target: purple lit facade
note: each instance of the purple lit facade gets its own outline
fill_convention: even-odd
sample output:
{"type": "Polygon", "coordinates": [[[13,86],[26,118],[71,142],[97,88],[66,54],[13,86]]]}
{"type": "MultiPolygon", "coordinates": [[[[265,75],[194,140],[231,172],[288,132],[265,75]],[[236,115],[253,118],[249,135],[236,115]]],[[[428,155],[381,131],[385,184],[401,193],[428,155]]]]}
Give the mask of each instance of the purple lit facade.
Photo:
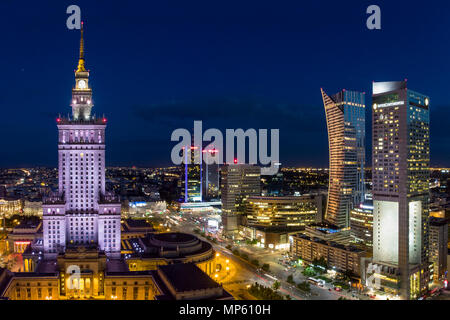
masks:
{"type": "Polygon", "coordinates": [[[81,30],[80,53],[78,67],[75,73],[75,86],[72,90],[72,116],[67,118],[57,118],[57,125],[59,133],[58,144],[58,153],[59,183],[58,192],[48,195],[43,202],[44,252],[46,258],[54,258],[59,253],[64,252],[67,246],[96,245],[111,258],[120,258],[121,207],[119,199],[112,193],[105,190],[105,140],[106,118],[98,119],[91,115],[92,105],[92,90],[89,85],[89,71],[84,68],[84,51],[83,30],[81,30]]]}

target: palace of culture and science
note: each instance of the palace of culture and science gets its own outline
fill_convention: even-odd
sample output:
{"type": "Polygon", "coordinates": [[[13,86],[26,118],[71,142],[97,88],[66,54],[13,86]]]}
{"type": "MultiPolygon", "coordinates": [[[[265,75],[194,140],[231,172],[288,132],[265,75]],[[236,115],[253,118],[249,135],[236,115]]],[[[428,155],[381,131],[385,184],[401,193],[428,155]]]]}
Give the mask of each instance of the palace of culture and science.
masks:
{"type": "Polygon", "coordinates": [[[118,197],[105,189],[105,140],[106,118],[96,118],[92,113],[93,102],[88,70],[85,66],[84,36],[82,24],[78,66],[75,72],[75,85],[72,90],[71,117],[57,117],[58,137],[58,190],[47,195],[43,201],[43,219],[33,242],[29,243],[22,254],[23,268],[20,273],[0,268],[0,299],[23,300],[95,299],[118,300],[136,300],[233,299],[231,295],[218,283],[210,277],[216,270],[214,249],[208,242],[202,241],[193,235],[173,232],[158,233],[147,223],[139,221],[121,221],[121,204],[118,197]]]}
{"type": "Polygon", "coordinates": [[[120,201],[111,193],[105,192],[105,136],[106,118],[97,119],[91,113],[93,105],[92,96],[92,90],[89,83],[89,72],[85,67],[83,29],[81,29],[80,54],[78,66],[75,72],[75,86],[72,90],[72,118],[58,118],[57,122],[59,135],[58,144],[59,189],[57,193],[44,200],[43,211],[44,243],[44,255],[49,256],[54,256],[72,244],[96,244],[110,257],[116,258],[120,257],[120,201]]]}

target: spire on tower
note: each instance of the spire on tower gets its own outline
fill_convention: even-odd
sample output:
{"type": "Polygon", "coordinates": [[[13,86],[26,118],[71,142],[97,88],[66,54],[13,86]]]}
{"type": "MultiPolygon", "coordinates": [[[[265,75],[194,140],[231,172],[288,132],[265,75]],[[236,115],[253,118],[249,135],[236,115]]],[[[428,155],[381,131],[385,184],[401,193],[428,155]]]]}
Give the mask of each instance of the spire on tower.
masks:
{"type": "Polygon", "coordinates": [[[86,70],[84,64],[85,63],[84,56],[84,46],[83,27],[84,22],[81,22],[81,29],[80,48],[80,53],[78,67],[76,72],[86,72],[86,70]]]}

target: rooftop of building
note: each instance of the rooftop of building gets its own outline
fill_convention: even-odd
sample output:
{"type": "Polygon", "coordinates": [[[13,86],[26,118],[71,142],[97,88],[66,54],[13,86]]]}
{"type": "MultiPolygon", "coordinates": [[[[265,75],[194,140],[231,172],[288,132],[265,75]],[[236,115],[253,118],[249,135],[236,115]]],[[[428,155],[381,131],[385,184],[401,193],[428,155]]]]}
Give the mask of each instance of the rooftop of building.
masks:
{"type": "Polygon", "coordinates": [[[443,226],[448,225],[448,220],[445,218],[430,217],[430,226],[443,226]]]}
{"type": "Polygon", "coordinates": [[[4,291],[13,277],[13,273],[8,270],[9,269],[1,268],[0,266],[0,296],[2,296],[4,291]]]}
{"type": "Polygon", "coordinates": [[[8,195],[5,195],[0,197],[0,201],[10,202],[11,201],[19,201],[20,199],[20,197],[8,195]]]}
{"type": "Polygon", "coordinates": [[[297,232],[305,230],[305,226],[290,226],[286,227],[268,226],[269,227],[261,226],[250,226],[256,230],[267,233],[282,234],[287,233],[292,234],[297,232]]]}
{"type": "Polygon", "coordinates": [[[125,273],[129,272],[129,269],[125,261],[121,259],[111,259],[106,262],[106,270],[108,274],[121,273],[125,273]]]}
{"type": "Polygon", "coordinates": [[[59,272],[57,262],[56,260],[43,260],[38,262],[35,271],[35,273],[44,274],[54,274],[59,272]]]}
{"type": "Polygon", "coordinates": [[[154,229],[151,223],[148,222],[144,219],[133,219],[129,218],[131,219],[126,219],[122,225],[123,228],[125,232],[130,231],[132,231],[132,229],[145,229],[148,231],[154,231],[154,229]]]}
{"type": "Polygon", "coordinates": [[[333,241],[329,241],[306,235],[306,234],[299,233],[293,236],[296,237],[311,241],[317,243],[325,245],[343,250],[358,253],[366,252],[365,251],[361,249],[351,245],[344,245],[333,241]]]}
{"type": "Polygon", "coordinates": [[[159,266],[158,271],[164,275],[176,292],[183,292],[197,290],[201,290],[221,287],[218,283],[213,280],[193,263],[189,263],[185,264],[178,263],[163,266],[159,266]]]}
{"type": "Polygon", "coordinates": [[[323,222],[321,223],[316,223],[310,224],[310,225],[306,227],[311,230],[311,229],[322,233],[325,234],[330,234],[338,232],[342,230],[342,229],[335,225],[329,223],[323,222]]]}
{"type": "Polygon", "coordinates": [[[315,196],[307,195],[301,195],[299,196],[250,196],[246,199],[247,203],[249,201],[273,202],[278,203],[289,203],[298,202],[313,201],[315,196]]]}
{"type": "Polygon", "coordinates": [[[39,227],[40,227],[41,221],[38,219],[25,219],[20,222],[20,224],[13,228],[16,229],[35,229],[39,227]]]}
{"type": "Polygon", "coordinates": [[[175,232],[172,232],[168,233],[164,233],[154,234],[152,238],[163,242],[172,243],[188,242],[197,240],[197,237],[193,235],[184,233],[175,232]]]}
{"type": "Polygon", "coordinates": [[[127,251],[130,256],[147,259],[158,258],[165,258],[171,260],[183,259],[190,256],[195,255],[207,254],[209,252],[213,252],[211,244],[201,240],[194,235],[179,233],[171,233],[158,234],[150,233],[144,237],[125,239],[121,241],[122,251],[127,251]]]}

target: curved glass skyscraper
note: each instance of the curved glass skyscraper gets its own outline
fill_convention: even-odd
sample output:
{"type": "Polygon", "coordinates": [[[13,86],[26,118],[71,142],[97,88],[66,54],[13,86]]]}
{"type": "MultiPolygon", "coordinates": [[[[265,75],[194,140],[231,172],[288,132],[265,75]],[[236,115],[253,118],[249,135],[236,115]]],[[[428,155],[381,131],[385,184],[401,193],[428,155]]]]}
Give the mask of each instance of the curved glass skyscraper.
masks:
{"type": "Polygon", "coordinates": [[[330,223],[342,228],[349,227],[349,213],[353,206],[358,205],[364,201],[364,175],[365,153],[365,94],[360,92],[343,90],[333,96],[329,96],[321,89],[326,116],[329,145],[329,181],[328,202],[326,216],[326,220],[330,223]]]}

